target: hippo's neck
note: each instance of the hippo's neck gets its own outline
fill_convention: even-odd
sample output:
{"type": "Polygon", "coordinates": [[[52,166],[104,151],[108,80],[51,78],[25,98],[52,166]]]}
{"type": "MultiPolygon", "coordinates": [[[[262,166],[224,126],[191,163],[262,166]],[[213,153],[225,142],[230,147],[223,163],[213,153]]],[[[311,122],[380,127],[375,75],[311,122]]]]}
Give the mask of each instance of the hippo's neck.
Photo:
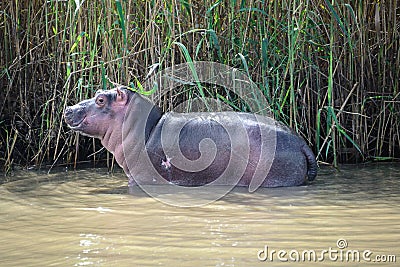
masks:
{"type": "Polygon", "coordinates": [[[113,122],[113,124],[109,126],[106,132],[102,138],[101,137],[101,142],[104,147],[110,152],[114,155],[117,162],[122,168],[123,166],[123,158],[120,157],[123,156],[122,145],[122,135],[123,119],[119,119],[113,122]]]}
{"type": "Polygon", "coordinates": [[[102,145],[113,154],[117,162],[125,171],[127,174],[127,166],[126,161],[131,162],[129,161],[135,160],[130,158],[126,159],[124,152],[124,145],[129,148],[130,155],[138,155],[144,148],[146,142],[152,130],[161,118],[162,114],[158,108],[151,103],[148,99],[144,98],[138,94],[134,94],[130,102],[119,115],[114,122],[107,130],[101,141],[102,145]]]}

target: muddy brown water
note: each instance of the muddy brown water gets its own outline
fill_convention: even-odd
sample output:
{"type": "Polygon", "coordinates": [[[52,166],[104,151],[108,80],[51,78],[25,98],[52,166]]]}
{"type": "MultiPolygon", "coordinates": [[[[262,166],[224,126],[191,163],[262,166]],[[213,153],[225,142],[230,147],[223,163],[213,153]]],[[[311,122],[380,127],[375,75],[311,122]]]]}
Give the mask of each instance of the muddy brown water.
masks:
{"type": "Polygon", "coordinates": [[[251,194],[244,188],[237,188],[221,199],[204,206],[184,208],[168,205],[149,196],[138,188],[129,193],[126,188],[127,180],[122,172],[110,175],[103,169],[91,169],[47,174],[27,171],[17,172],[13,178],[22,180],[0,185],[0,266],[310,266],[311,261],[313,265],[326,266],[399,266],[400,258],[400,164],[345,166],[339,172],[324,167],[312,185],[290,188],[260,189],[251,194]]]}

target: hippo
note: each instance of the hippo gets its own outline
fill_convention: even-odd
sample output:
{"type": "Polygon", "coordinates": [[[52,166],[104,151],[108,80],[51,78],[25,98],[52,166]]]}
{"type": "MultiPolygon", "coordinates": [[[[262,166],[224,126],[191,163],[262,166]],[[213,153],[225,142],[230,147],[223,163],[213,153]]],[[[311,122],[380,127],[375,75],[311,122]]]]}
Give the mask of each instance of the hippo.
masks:
{"type": "Polygon", "coordinates": [[[187,113],[169,112],[164,113],[146,97],[125,87],[121,86],[110,90],[98,90],[93,98],[81,102],[75,105],[66,107],[64,113],[65,121],[71,129],[84,135],[100,139],[103,146],[114,155],[116,161],[123,169],[129,178],[129,186],[144,184],[171,184],[188,187],[193,187],[211,184],[253,187],[253,191],[259,187],[274,187],[297,186],[306,184],[317,176],[318,165],[314,154],[303,138],[286,126],[269,117],[242,112],[191,112],[187,113]]]}

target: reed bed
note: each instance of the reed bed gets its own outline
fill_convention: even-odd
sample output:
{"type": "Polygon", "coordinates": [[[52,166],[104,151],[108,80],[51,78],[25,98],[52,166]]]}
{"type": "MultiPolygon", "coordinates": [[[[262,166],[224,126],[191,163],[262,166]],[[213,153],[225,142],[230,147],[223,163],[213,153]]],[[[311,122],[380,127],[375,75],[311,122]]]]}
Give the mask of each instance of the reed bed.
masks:
{"type": "MultiPolygon", "coordinates": [[[[400,158],[400,98],[399,94],[400,60],[400,8],[395,0],[382,1],[304,0],[259,1],[255,0],[205,0],[201,1],[185,0],[122,1],[118,0],[72,1],[11,0],[0,2],[0,89],[0,163],[6,174],[18,166],[60,166],[88,162],[92,164],[105,163],[112,167],[112,158],[95,140],[70,132],[63,121],[62,113],[65,106],[91,96],[99,89],[112,87],[112,83],[139,86],[143,83],[150,66],[157,63],[163,68],[187,61],[187,55],[194,60],[213,61],[233,66],[248,72],[268,101],[276,118],[299,132],[308,142],[321,162],[332,164],[362,162],[373,160],[394,160],[400,158]]],[[[172,93],[158,103],[166,110],[174,105],[172,93]]]]}

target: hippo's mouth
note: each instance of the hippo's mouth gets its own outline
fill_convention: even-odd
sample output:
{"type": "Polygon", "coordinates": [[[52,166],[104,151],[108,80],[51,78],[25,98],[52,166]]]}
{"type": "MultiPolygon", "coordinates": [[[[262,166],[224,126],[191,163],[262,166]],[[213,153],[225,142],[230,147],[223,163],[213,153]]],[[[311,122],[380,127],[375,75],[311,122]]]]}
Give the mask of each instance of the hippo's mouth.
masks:
{"type": "Polygon", "coordinates": [[[85,119],[84,117],[81,121],[68,125],[70,129],[71,129],[75,131],[82,132],[83,124],[85,119]]]}
{"type": "Polygon", "coordinates": [[[89,134],[86,129],[87,125],[86,121],[87,117],[87,115],[80,120],[79,121],[69,120],[66,117],[66,120],[67,124],[70,129],[82,135],[90,137],[93,137],[93,135],[89,134]]]}
{"type": "Polygon", "coordinates": [[[94,137],[86,132],[85,133],[84,126],[84,122],[86,118],[85,116],[83,119],[78,122],[72,124],[68,124],[68,127],[74,131],[82,135],[90,137],[94,137]]]}
{"type": "Polygon", "coordinates": [[[79,121],[75,121],[71,118],[65,117],[66,122],[69,128],[75,131],[80,131],[82,127],[83,123],[86,118],[87,117],[84,117],[80,120],[79,121]]]}

